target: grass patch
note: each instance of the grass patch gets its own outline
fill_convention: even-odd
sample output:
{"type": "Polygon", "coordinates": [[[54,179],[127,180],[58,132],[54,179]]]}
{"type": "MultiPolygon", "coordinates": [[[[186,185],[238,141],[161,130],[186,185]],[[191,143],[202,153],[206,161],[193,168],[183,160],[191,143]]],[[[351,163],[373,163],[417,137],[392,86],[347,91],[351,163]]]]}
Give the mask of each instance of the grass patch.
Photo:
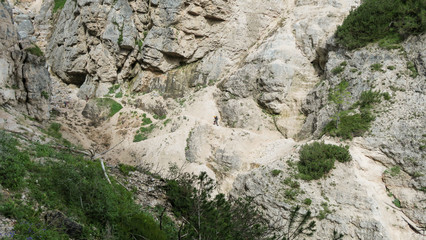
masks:
{"type": "Polygon", "coordinates": [[[155,129],[155,124],[151,124],[150,126],[146,127],[141,127],[138,131],[137,129],[137,133],[134,137],[133,143],[134,142],[139,142],[148,139],[148,135],[155,129]]]}
{"type": "Polygon", "coordinates": [[[63,8],[66,2],[66,0],[54,0],[54,6],[52,10],[54,14],[55,13],[59,10],[63,8]]]}
{"type": "Polygon", "coordinates": [[[407,67],[410,71],[410,77],[415,78],[419,75],[414,63],[412,62],[407,62],[407,67]]]}
{"type": "Polygon", "coordinates": [[[149,118],[147,118],[145,113],[141,116],[143,116],[142,121],[142,126],[147,125],[152,123],[152,120],[149,118]]]}
{"type": "Polygon", "coordinates": [[[310,144],[306,144],[302,146],[299,152],[300,160],[297,165],[301,178],[305,180],[310,180],[317,179],[321,178],[324,174],[328,173],[334,166],[334,161],[337,160],[340,162],[346,162],[352,160],[347,146],[345,147],[327,144],[320,142],[315,142],[310,144]]]}
{"type": "Polygon", "coordinates": [[[275,169],[271,171],[272,176],[275,177],[279,175],[282,171],[278,169],[275,169]]]}
{"type": "Polygon", "coordinates": [[[47,130],[47,134],[50,136],[54,137],[54,138],[58,139],[62,138],[62,134],[60,132],[61,124],[59,123],[51,123],[47,130]]]}
{"type": "Polygon", "coordinates": [[[98,107],[108,107],[110,108],[110,112],[108,116],[111,117],[113,116],[123,108],[121,104],[120,104],[114,100],[109,98],[98,98],[96,99],[98,107]]]}
{"type": "Polygon", "coordinates": [[[166,119],[166,115],[162,115],[160,116],[156,114],[155,115],[154,113],[153,118],[157,120],[162,120],[166,119]]]}
{"type": "Polygon", "coordinates": [[[383,66],[382,64],[378,63],[374,64],[373,63],[370,67],[371,70],[373,71],[377,71],[384,72],[382,68],[383,66]]]}
{"type": "Polygon", "coordinates": [[[119,170],[123,175],[128,176],[129,176],[129,173],[137,170],[136,167],[125,164],[120,164],[118,165],[119,169],[119,170]]]}
{"type": "Polygon", "coordinates": [[[31,54],[39,57],[43,56],[45,54],[42,51],[37,45],[33,44],[33,47],[25,49],[25,51],[26,51],[31,54]]]}
{"type": "Polygon", "coordinates": [[[48,93],[44,91],[42,91],[41,94],[41,96],[47,100],[49,99],[49,93],[48,93]]]}
{"type": "Polygon", "coordinates": [[[380,45],[389,48],[397,48],[396,44],[398,44],[409,36],[424,33],[426,29],[426,19],[425,14],[426,2],[415,0],[365,0],[359,7],[350,13],[341,26],[338,27],[336,33],[336,42],[349,49],[354,49],[366,46],[367,44],[379,41],[380,45]]]}

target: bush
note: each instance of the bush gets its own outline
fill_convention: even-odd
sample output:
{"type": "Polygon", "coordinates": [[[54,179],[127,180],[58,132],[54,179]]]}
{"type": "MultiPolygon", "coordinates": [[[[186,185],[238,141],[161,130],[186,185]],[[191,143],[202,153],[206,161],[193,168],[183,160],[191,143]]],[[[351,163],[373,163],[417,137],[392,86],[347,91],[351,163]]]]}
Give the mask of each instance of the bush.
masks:
{"type": "Polygon", "coordinates": [[[340,117],[340,122],[336,128],[336,121],[331,121],[326,125],[324,129],[324,133],[327,133],[332,136],[336,136],[341,137],[344,139],[351,139],[354,137],[362,136],[362,134],[368,130],[370,126],[371,121],[375,119],[373,115],[368,111],[364,111],[360,114],[355,114],[349,115],[348,111],[342,113],[340,117]]]}
{"type": "Polygon", "coordinates": [[[26,51],[31,54],[36,56],[40,57],[44,55],[42,51],[37,45],[33,45],[33,47],[25,49],[25,51],[26,51]]]}
{"type": "Polygon", "coordinates": [[[60,132],[61,124],[59,123],[51,123],[48,129],[47,128],[47,133],[48,135],[53,137],[57,139],[58,139],[62,138],[62,134],[60,132]]]}
{"type": "Polygon", "coordinates": [[[31,163],[28,154],[24,152],[17,148],[19,144],[17,140],[11,137],[3,131],[0,131],[0,185],[13,190],[22,188],[25,182],[24,178],[26,175],[26,169],[31,163]]]}
{"type": "Polygon", "coordinates": [[[66,2],[66,0],[54,0],[53,14],[54,13],[55,13],[59,10],[63,8],[66,2]]]}
{"type": "Polygon", "coordinates": [[[298,163],[298,168],[301,178],[305,180],[319,179],[333,168],[335,159],[341,162],[349,161],[351,157],[348,151],[347,147],[338,146],[322,143],[324,142],[313,142],[315,143],[303,145],[299,151],[300,159],[298,163]]]}
{"type": "Polygon", "coordinates": [[[407,62],[407,67],[410,71],[410,77],[415,78],[418,76],[418,73],[414,63],[412,62],[407,62]]]}
{"type": "Polygon", "coordinates": [[[371,70],[374,71],[378,71],[383,72],[382,68],[383,66],[382,64],[378,63],[374,64],[373,63],[370,67],[371,70]]]}
{"type": "Polygon", "coordinates": [[[283,171],[276,169],[275,169],[271,171],[272,176],[276,177],[277,176],[283,171]]]}
{"type": "Polygon", "coordinates": [[[148,217],[133,200],[132,194],[112,179],[112,184],[109,184],[106,180],[99,162],[89,162],[80,156],[76,156],[63,152],[52,151],[44,151],[45,155],[59,159],[55,161],[48,161],[32,170],[32,185],[30,186],[32,197],[38,201],[38,203],[50,209],[58,209],[64,212],[68,216],[74,217],[84,224],[96,227],[99,231],[92,232],[91,228],[86,228],[85,234],[94,235],[101,239],[104,234],[103,230],[107,225],[111,227],[113,235],[118,236],[118,239],[144,239],[150,237],[157,236],[160,240],[162,235],[152,218],[148,217]]]}
{"type": "Polygon", "coordinates": [[[331,70],[331,72],[335,75],[336,75],[344,71],[345,67],[339,66],[336,67],[331,70]]]}
{"type": "Polygon", "coordinates": [[[339,26],[336,32],[336,41],[340,44],[349,49],[353,49],[365,46],[369,43],[375,42],[379,40],[383,40],[383,45],[390,46],[400,42],[405,39],[410,35],[416,35],[425,32],[426,26],[425,1],[411,0],[365,0],[360,7],[350,13],[341,26],[339,26]]]}
{"type": "Polygon", "coordinates": [[[124,164],[119,164],[118,167],[119,165],[119,170],[123,175],[128,176],[129,176],[129,173],[135,171],[136,171],[136,167],[124,164]]]}
{"type": "Polygon", "coordinates": [[[358,103],[361,108],[371,107],[373,103],[380,103],[381,101],[381,99],[380,99],[382,95],[380,92],[381,91],[375,91],[370,90],[362,92],[360,98],[359,103],[358,103]]]}
{"type": "Polygon", "coordinates": [[[204,171],[198,176],[191,175],[186,174],[181,178],[174,180],[168,180],[165,188],[168,200],[173,207],[173,211],[176,217],[181,220],[185,219],[184,224],[179,231],[183,239],[203,239],[232,240],[255,239],[267,239],[266,221],[254,205],[252,198],[242,199],[226,199],[223,194],[219,194],[213,197],[211,195],[214,189],[214,184],[204,171]]]}

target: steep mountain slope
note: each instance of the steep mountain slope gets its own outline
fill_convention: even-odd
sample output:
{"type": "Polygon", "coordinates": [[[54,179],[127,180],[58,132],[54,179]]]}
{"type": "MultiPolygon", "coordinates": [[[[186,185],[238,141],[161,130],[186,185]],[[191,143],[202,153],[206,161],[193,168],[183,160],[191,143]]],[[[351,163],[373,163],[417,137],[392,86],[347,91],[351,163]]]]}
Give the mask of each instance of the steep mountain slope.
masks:
{"type": "MultiPolygon", "coordinates": [[[[330,238],[334,229],[353,239],[421,239],[423,235],[414,232],[426,225],[425,212],[425,114],[426,35],[411,36],[396,49],[387,50],[374,44],[350,52],[336,44],[333,35],[337,27],[351,11],[362,3],[358,0],[311,0],[281,1],[236,0],[192,1],[182,0],[164,1],[144,0],[90,1],[67,1],[62,9],[55,7],[56,1],[17,3],[14,8],[15,22],[11,17],[11,9],[1,2],[1,29],[4,34],[0,47],[1,80],[0,105],[19,109],[38,120],[47,119],[52,112],[56,121],[62,123],[63,136],[71,142],[100,153],[109,164],[123,163],[151,167],[153,171],[166,175],[171,164],[188,172],[206,172],[219,184],[219,191],[235,196],[251,195],[254,200],[278,226],[287,218],[286,214],[291,207],[310,199],[310,208],[318,221],[315,239],[330,238]],[[297,171],[292,162],[297,162],[300,146],[313,139],[319,139],[337,145],[348,144],[353,162],[336,164],[336,169],[320,180],[306,181],[295,178],[297,171]],[[350,139],[340,140],[337,128],[324,137],[324,129],[332,129],[336,118],[348,118],[364,112],[358,104],[367,91],[380,91],[380,99],[368,109],[372,115],[369,131],[351,133],[350,139]],[[36,47],[37,43],[46,54],[46,68],[43,58],[22,50],[36,47]],[[344,96],[340,105],[329,96],[337,93],[340,85],[344,96]],[[213,116],[220,116],[219,126],[213,126],[213,116]],[[295,189],[289,185],[288,178],[295,182],[295,189]]],[[[3,120],[2,128],[16,128],[20,122],[3,111],[9,122],[3,120]]]]}

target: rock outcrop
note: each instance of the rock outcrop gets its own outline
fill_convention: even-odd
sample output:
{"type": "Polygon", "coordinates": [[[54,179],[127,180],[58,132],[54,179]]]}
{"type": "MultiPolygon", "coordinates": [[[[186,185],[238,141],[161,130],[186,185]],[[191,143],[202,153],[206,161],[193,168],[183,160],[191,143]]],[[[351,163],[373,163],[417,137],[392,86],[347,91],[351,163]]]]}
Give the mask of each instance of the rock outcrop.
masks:
{"type": "MultiPolygon", "coordinates": [[[[40,120],[49,119],[49,99],[51,94],[50,81],[50,77],[46,67],[45,60],[40,49],[24,37],[23,29],[16,30],[10,8],[2,2],[0,5],[0,28],[2,33],[0,37],[0,105],[9,105],[17,108],[34,118],[40,120]]],[[[27,18],[20,22],[27,25],[27,18]]]]}

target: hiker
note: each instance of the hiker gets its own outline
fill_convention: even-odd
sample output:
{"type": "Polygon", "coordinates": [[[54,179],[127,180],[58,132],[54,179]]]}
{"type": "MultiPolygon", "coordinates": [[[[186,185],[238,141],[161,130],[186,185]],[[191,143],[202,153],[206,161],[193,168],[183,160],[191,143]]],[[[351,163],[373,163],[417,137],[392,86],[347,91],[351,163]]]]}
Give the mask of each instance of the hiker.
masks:
{"type": "Polygon", "coordinates": [[[216,116],[214,116],[214,125],[219,126],[218,123],[218,117],[216,116]]]}
{"type": "Polygon", "coordinates": [[[64,105],[66,109],[67,107],[68,102],[66,101],[64,101],[64,105]]]}

